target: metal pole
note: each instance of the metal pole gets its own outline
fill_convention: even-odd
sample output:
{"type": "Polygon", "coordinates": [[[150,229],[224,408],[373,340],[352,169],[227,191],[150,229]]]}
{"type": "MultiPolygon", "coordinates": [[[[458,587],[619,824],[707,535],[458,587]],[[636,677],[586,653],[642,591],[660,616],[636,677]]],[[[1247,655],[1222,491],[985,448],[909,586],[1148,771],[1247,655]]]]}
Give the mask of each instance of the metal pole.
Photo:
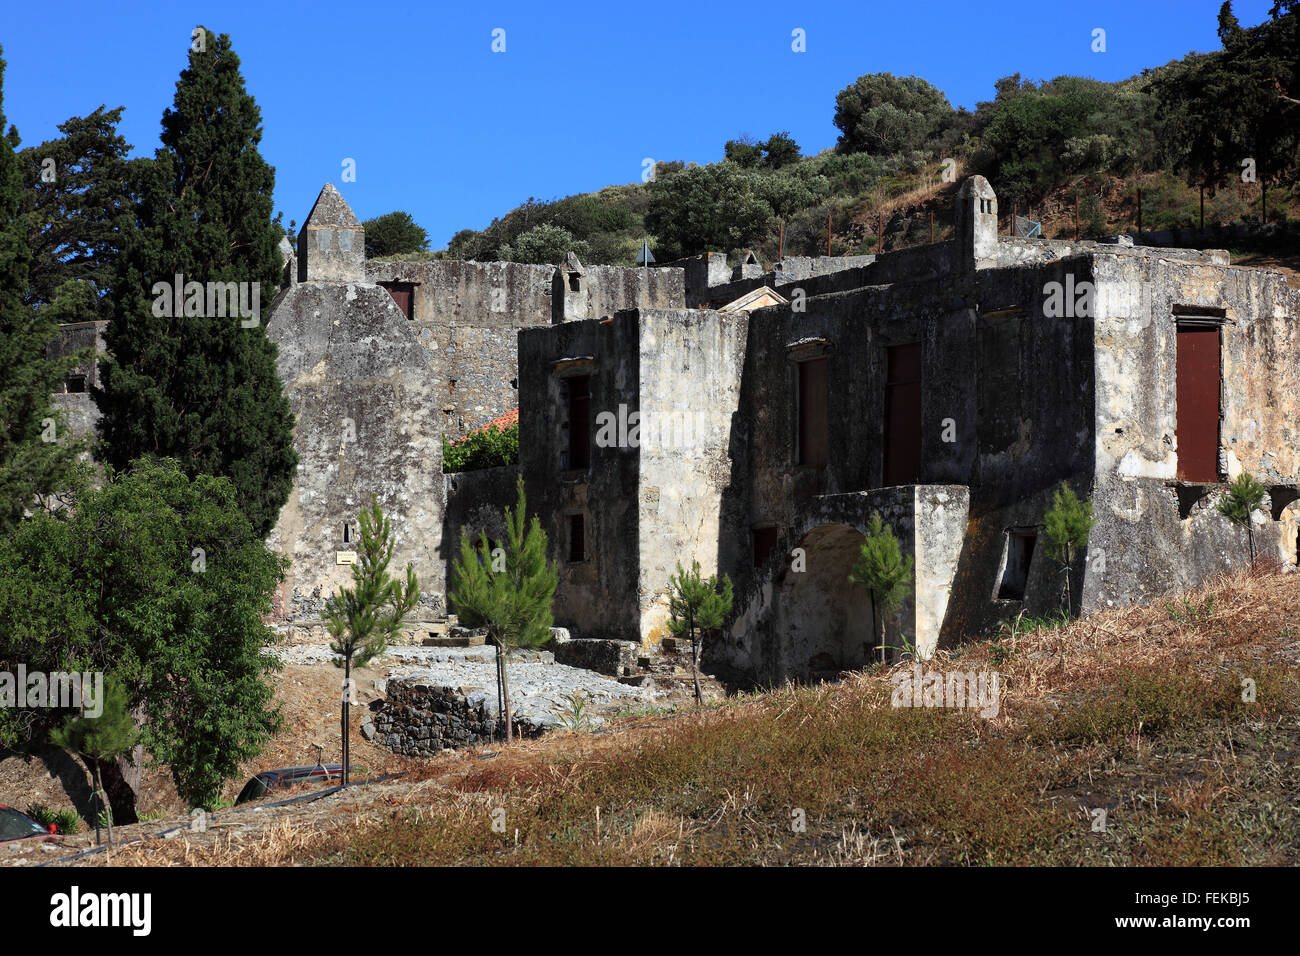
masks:
{"type": "Polygon", "coordinates": [[[827,242],[827,250],[826,254],[829,258],[831,254],[831,214],[828,210],[827,231],[828,229],[827,242]]]}
{"type": "Polygon", "coordinates": [[[784,223],[783,220],[780,224],[779,250],[778,259],[783,259],[784,235],[784,223]]]}

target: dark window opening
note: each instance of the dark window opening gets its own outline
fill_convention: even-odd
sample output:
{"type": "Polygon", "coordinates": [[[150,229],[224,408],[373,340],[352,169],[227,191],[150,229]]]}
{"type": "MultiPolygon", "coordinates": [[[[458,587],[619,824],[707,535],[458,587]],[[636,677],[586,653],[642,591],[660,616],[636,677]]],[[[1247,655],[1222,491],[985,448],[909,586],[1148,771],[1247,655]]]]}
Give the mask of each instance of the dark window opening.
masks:
{"type": "Polygon", "coordinates": [[[912,485],[919,480],[921,467],[922,359],[920,342],[889,347],[886,352],[886,381],[884,401],[884,443],[883,486],[912,485]]]}
{"type": "Polygon", "coordinates": [[[797,446],[798,464],[810,467],[825,467],[828,455],[828,414],[827,361],[825,357],[797,362],[798,388],[798,427],[797,446]]]}
{"type": "Polygon", "coordinates": [[[590,464],[590,375],[583,375],[566,378],[568,413],[568,458],[567,469],[572,470],[586,470],[590,464]]]}
{"type": "Polygon", "coordinates": [[[778,528],[772,527],[752,528],[753,546],[753,556],[754,568],[762,567],[776,549],[778,542],[778,528]]]}
{"type": "Polygon", "coordinates": [[[343,527],[343,543],[347,545],[350,541],[350,528],[349,524],[345,523],[343,527]]]}
{"type": "Polygon", "coordinates": [[[1220,330],[1216,323],[1203,320],[1199,322],[1178,322],[1176,337],[1176,418],[1177,476],[1181,481],[1214,483],[1220,480],[1219,460],[1220,394],[1221,389],[1220,330]]]}
{"type": "Polygon", "coordinates": [[[1012,531],[1007,534],[1003,571],[997,594],[998,600],[1024,600],[1029,570],[1036,542],[1037,533],[1033,531],[1012,531]]]}
{"type": "Polygon", "coordinates": [[[585,560],[585,523],[583,514],[569,515],[569,548],[568,561],[573,562],[580,562],[585,560]]]}
{"type": "Polygon", "coordinates": [[[580,291],[580,276],[576,273],[571,273],[569,276],[569,291],[576,292],[580,291]]]}
{"type": "Polygon", "coordinates": [[[410,283],[387,282],[379,284],[386,288],[401,312],[409,320],[413,320],[413,309],[414,285],[410,283]]]}
{"type": "Polygon", "coordinates": [[[86,390],[86,376],[82,375],[69,376],[66,382],[66,391],[69,393],[84,393],[86,390]]]}

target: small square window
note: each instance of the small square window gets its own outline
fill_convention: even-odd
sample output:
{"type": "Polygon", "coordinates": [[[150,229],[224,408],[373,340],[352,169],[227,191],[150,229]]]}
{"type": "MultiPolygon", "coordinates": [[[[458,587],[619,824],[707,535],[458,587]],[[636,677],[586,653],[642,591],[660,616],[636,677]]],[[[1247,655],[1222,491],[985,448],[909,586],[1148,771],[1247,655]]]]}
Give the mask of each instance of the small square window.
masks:
{"type": "Polygon", "coordinates": [[[66,382],[66,391],[69,393],[82,393],[86,392],[86,376],[82,375],[69,376],[66,382]]]}

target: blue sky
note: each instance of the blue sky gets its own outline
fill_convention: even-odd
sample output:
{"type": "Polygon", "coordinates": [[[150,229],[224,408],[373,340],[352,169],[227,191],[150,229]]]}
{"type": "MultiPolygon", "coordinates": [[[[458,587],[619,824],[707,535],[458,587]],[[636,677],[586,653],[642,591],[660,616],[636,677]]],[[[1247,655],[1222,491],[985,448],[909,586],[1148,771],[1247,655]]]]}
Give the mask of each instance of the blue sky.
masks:
{"type": "MultiPolygon", "coordinates": [[[[5,0],[0,36],[6,62],[4,111],[29,146],[57,135],[57,123],[104,105],[126,107],[121,131],[136,153],[151,156],[196,24],[231,35],[248,87],[263,112],[262,154],[276,169],[276,208],[301,224],[324,181],[334,181],[362,220],[399,208],[413,214],[439,249],[460,228],[480,228],[530,196],[547,199],[640,180],[643,159],[714,162],[727,139],[788,129],[807,154],[835,144],[834,94],[861,74],[883,71],[924,76],[962,107],[990,98],[995,79],[1016,72],[1035,79],[1073,73],[1113,81],[1195,51],[1217,50],[1216,17],[1220,0],[1097,0],[1079,5],[1026,0],[978,5],[970,2],[730,3],[391,3],[354,0],[138,3],[70,0],[57,6],[5,0]],[[356,160],[356,182],[341,182],[344,158],[356,160]],[[1095,28],[1105,29],[1106,52],[1091,51],[1095,28]],[[505,30],[505,52],[492,52],[493,30],[505,30]],[[806,53],[791,50],[795,29],[804,30],[806,53]]],[[[1271,0],[1235,0],[1234,10],[1244,26],[1265,20],[1271,0]]]]}

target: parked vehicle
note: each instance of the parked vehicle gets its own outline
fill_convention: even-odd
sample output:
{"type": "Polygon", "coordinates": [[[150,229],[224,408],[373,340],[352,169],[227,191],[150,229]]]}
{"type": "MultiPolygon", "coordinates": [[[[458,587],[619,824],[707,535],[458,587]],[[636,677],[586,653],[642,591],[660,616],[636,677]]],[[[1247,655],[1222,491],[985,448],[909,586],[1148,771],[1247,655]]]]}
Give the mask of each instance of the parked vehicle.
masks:
{"type": "MultiPolygon", "coordinates": [[[[311,766],[307,765],[264,771],[257,774],[247,783],[235,801],[236,805],[260,799],[273,790],[281,790],[306,783],[340,781],[342,774],[342,764],[320,765],[311,766]]],[[[353,774],[364,772],[365,768],[352,764],[351,769],[353,774]]]]}
{"type": "Polygon", "coordinates": [[[0,805],[0,844],[33,839],[47,839],[57,834],[57,826],[52,824],[48,828],[25,814],[10,806],[0,805]]]}

